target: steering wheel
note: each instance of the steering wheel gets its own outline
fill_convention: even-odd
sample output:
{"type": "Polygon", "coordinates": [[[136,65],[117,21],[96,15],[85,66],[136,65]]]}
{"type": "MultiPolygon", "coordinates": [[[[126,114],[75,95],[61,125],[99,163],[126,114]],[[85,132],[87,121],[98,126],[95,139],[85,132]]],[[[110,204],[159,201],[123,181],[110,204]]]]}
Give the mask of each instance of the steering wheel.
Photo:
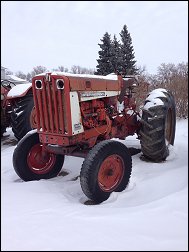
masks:
{"type": "Polygon", "coordinates": [[[10,90],[11,89],[11,85],[12,83],[15,87],[17,85],[13,82],[8,80],[2,80],[1,82],[1,86],[5,88],[6,90],[10,90]]]}

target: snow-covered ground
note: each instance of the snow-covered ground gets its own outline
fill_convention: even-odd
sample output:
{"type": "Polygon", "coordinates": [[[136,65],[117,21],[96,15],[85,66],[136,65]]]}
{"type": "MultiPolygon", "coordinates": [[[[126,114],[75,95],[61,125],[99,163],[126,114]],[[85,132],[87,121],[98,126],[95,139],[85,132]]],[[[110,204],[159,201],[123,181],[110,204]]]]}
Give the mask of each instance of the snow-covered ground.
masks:
{"type": "MultiPolygon", "coordinates": [[[[165,162],[159,163],[144,162],[140,159],[141,153],[132,156],[133,168],[131,179],[128,188],[122,192],[113,192],[108,200],[98,205],[85,205],[87,199],[80,187],[79,174],[83,159],[74,157],[66,157],[63,169],[59,176],[53,179],[28,182],[22,182],[15,172],[12,163],[12,156],[16,142],[10,127],[1,141],[1,251],[67,251],[95,251],[162,251],[188,251],[188,120],[179,120],[177,123],[175,145],[171,148],[170,155],[165,162]]],[[[134,135],[123,141],[128,147],[140,148],[140,144],[134,135]]]]}

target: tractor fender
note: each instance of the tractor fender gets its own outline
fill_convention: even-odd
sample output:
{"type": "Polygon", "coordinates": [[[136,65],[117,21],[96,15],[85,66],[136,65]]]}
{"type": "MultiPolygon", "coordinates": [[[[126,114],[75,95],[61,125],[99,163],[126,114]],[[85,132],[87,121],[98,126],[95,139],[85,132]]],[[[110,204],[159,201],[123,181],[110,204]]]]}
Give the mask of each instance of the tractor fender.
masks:
{"type": "Polygon", "coordinates": [[[30,90],[32,90],[32,83],[26,83],[24,84],[20,84],[15,86],[8,92],[7,97],[9,99],[21,97],[25,96],[28,92],[30,90]]]}

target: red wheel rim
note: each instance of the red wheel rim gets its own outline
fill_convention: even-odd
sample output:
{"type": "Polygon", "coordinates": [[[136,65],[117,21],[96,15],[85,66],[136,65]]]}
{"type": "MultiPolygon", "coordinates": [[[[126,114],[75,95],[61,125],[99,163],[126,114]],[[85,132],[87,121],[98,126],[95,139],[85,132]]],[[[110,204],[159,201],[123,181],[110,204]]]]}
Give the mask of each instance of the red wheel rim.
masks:
{"type": "Polygon", "coordinates": [[[124,173],[124,163],[122,158],[118,155],[114,154],[106,158],[102,163],[99,170],[98,175],[98,182],[100,189],[106,192],[110,192],[112,191],[119,185],[121,180],[122,180],[124,173]]]}
{"type": "Polygon", "coordinates": [[[49,172],[49,171],[53,169],[56,160],[56,156],[52,153],[50,153],[43,151],[42,150],[42,146],[39,142],[39,144],[34,145],[31,149],[27,157],[27,162],[30,169],[33,173],[40,174],[45,174],[49,172]]]}

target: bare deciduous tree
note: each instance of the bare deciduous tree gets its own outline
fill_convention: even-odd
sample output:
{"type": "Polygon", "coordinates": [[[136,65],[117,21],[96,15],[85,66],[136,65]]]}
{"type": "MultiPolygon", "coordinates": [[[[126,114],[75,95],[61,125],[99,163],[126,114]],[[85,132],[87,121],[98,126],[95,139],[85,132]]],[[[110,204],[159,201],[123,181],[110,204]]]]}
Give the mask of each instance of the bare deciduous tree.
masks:
{"type": "Polygon", "coordinates": [[[67,72],[68,72],[68,68],[67,68],[63,66],[57,66],[59,67],[52,70],[54,71],[67,72]]]}
{"type": "Polygon", "coordinates": [[[175,99],[176,109],[176,113],[177,117],[184,118],[188,117],[188,63],[183,62],[177,65],[170,63],[168,64],[162,63],[158,69],[158,74],[154,76],[153,77],[153,85],[155,85],[155,87],[164,88],[171,91],[175,99]]]}
{"type": "Polygon", "coordinates": [[[6,75],[13,75],[13,72],[7,69],[5,71],[6,75]]]}
{"type": "Polygon", "coordinates": [[[15,73],[16,76],[24,80],[26,80],[26,74],[22,73],[24,72],[19,71],[15,73]]]}
{"type": "Polygon", "coordinates": [[[37,75],[38,74],[47,72],[47,68],[43,66],[35,66],[37,67],[33,67],[33,71],[32,71],[34,75],[37,75]]]}
{"type": "Polygon", "coordinates": [[[71,73],[78,74],[92,74],[93,75],[95,71],[95,69],[85,68],[87,67],[82,67],[78,65],[73,65],[71,68],[71,73]]]}
{"type": "Polygon", "coordinates": [[[136,107],[137,111],[140,111],[141,108],[144,104],[144,102],[146,98],[149,91],[150,85],[149,80],[149,76],[146,70],[146,67],[144,66],[139,66],[138,68],[137,66],[138,72],[137,77],[138,75],[138,81],[139,85],[135,88],[134,92],[134,97],[136,101],[136,107]]]}

